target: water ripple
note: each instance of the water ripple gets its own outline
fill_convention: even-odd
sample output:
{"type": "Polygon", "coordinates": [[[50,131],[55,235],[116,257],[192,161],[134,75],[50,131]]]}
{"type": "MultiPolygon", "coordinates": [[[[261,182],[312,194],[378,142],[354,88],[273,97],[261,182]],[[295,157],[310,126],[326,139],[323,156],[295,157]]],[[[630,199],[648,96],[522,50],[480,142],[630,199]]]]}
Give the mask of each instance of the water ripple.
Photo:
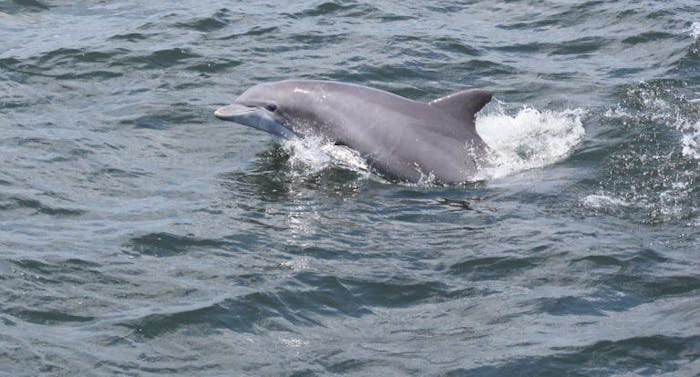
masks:
{"type": "Polygon", "coordinates": [[[214,14],[210,17],[203,18],[197,19],[190,21],[181,23],[177,23],[175,26],[179,28],[187,28],[203,32],[209,32],[225,28],[230,23],[229,16],[230,12],[226,9],[220,9],[214,14]]]}

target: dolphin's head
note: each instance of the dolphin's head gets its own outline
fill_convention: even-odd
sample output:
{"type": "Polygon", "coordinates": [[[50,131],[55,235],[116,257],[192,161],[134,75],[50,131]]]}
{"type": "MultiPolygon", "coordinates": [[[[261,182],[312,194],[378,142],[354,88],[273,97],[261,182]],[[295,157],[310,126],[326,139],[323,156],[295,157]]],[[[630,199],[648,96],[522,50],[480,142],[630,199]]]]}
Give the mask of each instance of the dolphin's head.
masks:
{"type": "Polygon", "coordinates": [[[219,119],[230,121],[266,131],[272,134],[285,138],[291,139],[296,137],[296,134],[290,129],[286,127],[283,119],[275,114],[277,108],[275,104],[259,105],[250,105],[234,102],[233,104],[217,109],[214,114],[219,119]]]}
{"type": "Polygon", "coordinates": [[[296,135],[289,127],[282,116],[278,113],[279,107],[275,99],[264,95],[259,87],[253,87],[244,93],[233,103],[227,106],[221,107],[214,112],[214,116],[220,119],[238,123],[246,126],[255,128],[289,139],[296,137],[296,135]]]}
{"type": "Polygon", "coordinates": [[[303,108],[308,104],[308,92],[297,88],[300,83],[288,82],[283,82],[259,84],[249,89],[242,94],[230,105],[217,109],[214,114],[219,119],[230,121],[266,131],[277,136],[290,139],[300,135],[293,129],[298,125],[300,117],[309,116],[303,108]]]}

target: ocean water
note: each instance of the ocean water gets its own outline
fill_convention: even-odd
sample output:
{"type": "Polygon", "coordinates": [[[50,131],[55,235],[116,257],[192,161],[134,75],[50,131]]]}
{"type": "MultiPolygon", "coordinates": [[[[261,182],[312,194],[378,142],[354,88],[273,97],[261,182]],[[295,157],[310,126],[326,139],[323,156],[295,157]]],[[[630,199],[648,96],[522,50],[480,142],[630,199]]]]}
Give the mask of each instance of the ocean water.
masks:
{"type": "Polygon", "coordinates": [[[0,0],[0,376],[700,376],[700,4],[696,1],[385,1],[209,2],[0,0]],[[477,117],[477,130],[494,151],[493,163],[479,183],[448,186],[391,182],[374,173],[356,153],[312,139],[284,143],[260,131],[217,120],[212,112],[256,83],[293,78],[340,80],[379,88],[425,102],[466,88],[489,88],[496,97],[477,117]]]}

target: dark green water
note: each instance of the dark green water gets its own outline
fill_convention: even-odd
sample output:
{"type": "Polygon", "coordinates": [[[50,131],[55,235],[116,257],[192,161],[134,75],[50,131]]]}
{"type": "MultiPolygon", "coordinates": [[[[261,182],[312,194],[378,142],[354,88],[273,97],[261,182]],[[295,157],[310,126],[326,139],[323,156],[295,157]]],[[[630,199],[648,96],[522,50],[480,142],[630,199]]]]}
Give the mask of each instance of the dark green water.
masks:
{"type": "Polygon", "coordinates": [[[659,2],[486,1],[296,2],[290,3],[0,0],[0,376],[322,376],[699,376],[700,367],[700,4],[691,0],[659,2]],[[280,143],[259,131],[215,120],[213,111],[256,83],[291,78],[332,79],[376,87],[425,102],[465,88],[491,88],[497,96],[476,121],[480,133],[498,153],[497,163],[483,184],[447,187],[392,183],[320,151],[323,145],[280,143]]]}

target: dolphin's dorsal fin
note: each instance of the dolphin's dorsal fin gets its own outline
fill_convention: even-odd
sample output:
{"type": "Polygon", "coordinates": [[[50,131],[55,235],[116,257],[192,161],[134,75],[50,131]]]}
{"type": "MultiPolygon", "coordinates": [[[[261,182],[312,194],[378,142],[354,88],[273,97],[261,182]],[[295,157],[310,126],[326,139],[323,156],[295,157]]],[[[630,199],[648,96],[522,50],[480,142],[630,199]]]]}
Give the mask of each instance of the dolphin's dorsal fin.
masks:
{"type": "Polygon", "coordinates": [[[463,120],[473,125],[475,114],[483,108],[492,98],[492,92],[487,90],[475,89],[454,93],[449,95],[429,102],[429,105],[442,109],[458,120],[463,120]]]}

